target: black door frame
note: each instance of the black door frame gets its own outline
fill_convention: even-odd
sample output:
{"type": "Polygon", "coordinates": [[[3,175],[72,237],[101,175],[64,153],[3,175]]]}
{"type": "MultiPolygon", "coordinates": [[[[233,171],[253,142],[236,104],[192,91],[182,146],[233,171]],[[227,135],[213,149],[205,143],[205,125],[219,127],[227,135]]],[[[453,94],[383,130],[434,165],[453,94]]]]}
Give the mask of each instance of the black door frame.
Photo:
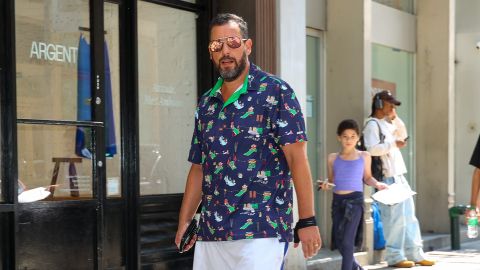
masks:
{"type": "MultiPolygon", "coordinates": [[[[2,192],[4,201],[0,206],[0,214],[2,225],[1,232],[2,242],[1,240],[2,269],[17,269],[17,247],[18,213],[19,209],[30,208],[27,206],[23,207],[18,204],[17,193],[18,184],[16,180],[18,177],[17,124],[38,125],[82,126],[92,128],[95,135],[94,144],[95,153],[93,175],[93,198],[85,201],[75,201],[55,202],[56,205],[76,205],[84,203],[96,209],[96,227],[94,243],[95,247],[94,262],[95,269],[101,269],[103,264],[104,209],[105,201],[105,181],[101,181],[105,176],[105,164],[103,128],[103,123],[97,120],[104,119],[104,108],[103,103],[94,107],[93,120],[88,122],[82,121],[45,120],[35,119],[18,119],[16,112],[16,61],[15,38],[15,5],[14,0],[0,1],[0,113],[2,155],[1,166],[2,192]]],[[[103,17],[103,1],[89,0],[92,51],[91,55],[92,71],[91,86],[94,91],[92,100],[103,99],[104,84],[103,17]]]]}
{"type": "MultiPolygon", "coordinates": [[[[89,122],[53,120],[17,119],[16,108],[16,69],[15,36],[15,0],[0,0],[0,103],[1,167],[0,176],[3,181],[1,187],[4,201],[0,205],[1,238],[0,248],[2,269],[17,269],[16,233],[18,229],[18,211],[20,207],[17,200],[18,157],[17,152],[17,124],[65,125],[90,127],[94,130],[95,138],[94,142],[95,156],[93,163],[93,199],[87,203],[96,207],[96,229],[94,243],[95,247],[94,262],[95,269],[103,269],[104,261],[105,225],[105,207],[107,206],[105,157],[104,152],[104,130],[103,126],[104,112],[103,102],[94,106],[93,121],[89,122]]],[[[140,209],[139,166],[138,55],[137,0],[89,0],[90,8],[90,32],[92,48],[91,58],[92,68],[91,76],[93,100],[104,100],[104,53],[103,49],[104,31],[104,1],[119,4],[120,50],[120,113],[122,161],[121,168],[124,231],[123,252],[125,269],[141,269],[140,251],[139,207],[140,209]]],[[[195,4],[178,0],[146,0],[144,1],[197,13],[197,50],[198,96],[212,85],[213,74],[206,47],[208,43],[208,23],[211,17],[215,1],[199,0],[195,4]]],[[[150,201],[156,198],[165,200],[169,195],[142,196],[150,201]]],[[[65,202],[65,205],[71,205],[79,202],[65,202]]],[[[64,202],[56,202],[59,206],[64,202]]]]}
{"type": "Polygon", "coordinates": [[[16,133],[16,97],[15,92],[7,91],[10,89],[15,89],[15,51],[14,18],[14,0],[8,0],[4,1],[0,1],[0,111],[1,115],[0,126],[0,138],[2,150],[1,169],[0,176],[3,180],[1,186],[4,203],[0,205],[0,221],[2,225],[1,236],[1,249],[2,269],[15,269],[16,263],[16,247],[15,234],[17,215],[15,208],[17,201],[16,190],[17,192],[17,182],[10,179],[16,179],[17,166],[16,133]]]}
{"type": "Polygon", "coordinates": [[[120,20],[119,24],[120,30],[120,82],[121,110],[120,114],[122,141],[121,145],[122,151],[122,196],[125,200],[124,209],[124,247],[125,269],[140,269],[139,221],[138,214],[139,202],[138,204],[139,193],[139,151],[138,147],[139,143],[138,104],[138,91],[137,30],[137,0],[124,0],[120,5],[120,20]]]}
{"type": "MultiPolygon", "coordinates": [[[[122,144],[123,153],[122,164],[122,179],[122,189],[125,200],[124,225],[126,229],[124,245],[126,264],[126,269],[142,269],[141,255],[140,222],[142,205],[150,205],[154,204],[165,205],[165,201],[177,203],[179,198],[183,194],[173,194],[141,196],[139,182],[140,177],[139,166],[139,117],[138,86],[138,15],[137,0],[120,0],[120,52],[122,56],[120,60],[121,88],[121,118],[123,139],[122,144]]],[[[217,0],[197,0],[196,4],[178,0],[140,0],[142,1],[196,13],[198,15],[197,22],[197,95],[199,96],[213,84],[212,66],[209,60],[207,45],[209,40],[208,25],[213,13],[213,4],[217,0]]]]}

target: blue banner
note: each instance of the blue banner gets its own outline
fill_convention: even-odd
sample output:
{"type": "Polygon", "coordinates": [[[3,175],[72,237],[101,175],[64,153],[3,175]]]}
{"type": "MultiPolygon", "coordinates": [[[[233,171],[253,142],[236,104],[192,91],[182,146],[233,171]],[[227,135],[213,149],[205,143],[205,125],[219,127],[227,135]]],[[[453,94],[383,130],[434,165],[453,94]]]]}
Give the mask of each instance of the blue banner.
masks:
{"type": "MultiPolygon", "coordinates": [[[[82,34],[79,41],[78,51],[77,88],[77,119],[80,121],[92,121],[92,108],[91,104],[92,100],[91,79],[90,46],[82,34]]],[[[108,49],[106,43],[104,43],[105,69],[105,133],[106,157],[112,157],[117,153],[116,144],[112,94],[111,77],[110,71],[108,49]]],[[[92,157],[92,143],[91,128],[77,127],[75,142],[75,152],[78,156],[91,159],[92,157]]]]}

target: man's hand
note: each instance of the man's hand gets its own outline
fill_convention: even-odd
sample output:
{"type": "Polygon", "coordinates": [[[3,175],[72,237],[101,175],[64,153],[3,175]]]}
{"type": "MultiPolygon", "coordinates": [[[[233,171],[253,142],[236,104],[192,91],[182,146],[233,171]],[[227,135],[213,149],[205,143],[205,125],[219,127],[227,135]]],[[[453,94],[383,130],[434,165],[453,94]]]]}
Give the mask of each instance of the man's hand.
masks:
{"type": "MultiPolygon", "coordinates": [[[[180,250],[180,243],[183,236],[189,225],[189,223],[182,223],[184,224],[179,224],[176,235],[175,239],[175,243],[178,249],[180,250]]],[[[184,248],[183,252],[185,252],[191,249],[194,245],[198,236],[195,235],[184,248]]],[[[195,220],[191,221],[189,222],[195,222],[193,221],[195,220]]]]}
{"type": "MultiPolygon", "coordinates": [[[[187,179],[184,196],[183,198],[179,216],[179,222],[175,239],[175,243],[178,249],[180,247],[180,243],[183,236],[193,218],[198,207],[201,201],[202,184],[203,176],[202,166],[199,164],[192,164],[187,179]]],[[[185,251],[189,250],[194,244],[197,239],[195,235],[192,239],[186,246],[184,250],[185,251]]]]}
{"type": "MultiPolygon", "coordinates": [[[[298,235],[302,244],[302,248],[304,255],[305,258],[310,258],[316,255],[317,254],[319,249],[321,248],[322,242],[319,230],[317,226],[310,226],[298,230],[298,235]]],[[[295,243],[293,248],[297,248],[299,245],[299,243],[295,243]]]]}
{"type": "Polygon", "coordinates": [[[468,220],[470,216],[476,216],[478,221],[480,222],[480,217],[479,219],[480,213],[480,212],[478,208],[478,207],[474,209],[467,209],[465,212],[465,224],[468,224],[468,220]]]}

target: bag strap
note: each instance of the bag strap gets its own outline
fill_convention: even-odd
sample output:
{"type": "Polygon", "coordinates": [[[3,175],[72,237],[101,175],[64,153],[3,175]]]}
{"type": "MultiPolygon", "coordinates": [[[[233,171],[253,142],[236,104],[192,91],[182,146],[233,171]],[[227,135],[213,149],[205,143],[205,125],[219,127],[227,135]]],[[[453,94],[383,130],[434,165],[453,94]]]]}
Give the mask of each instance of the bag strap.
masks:
{"type": "Polygon", "coordinates": [[[377,125],[379,131],[380,143],[384,143],[384,141],[385,135],[382,133],[381,128],[377,120],[372,118],[373,119],[368,120],[365,124],[365,125],[362,130],[362,133],[363,135],[363,131],[369,122],[374,121],[377,125]]]}

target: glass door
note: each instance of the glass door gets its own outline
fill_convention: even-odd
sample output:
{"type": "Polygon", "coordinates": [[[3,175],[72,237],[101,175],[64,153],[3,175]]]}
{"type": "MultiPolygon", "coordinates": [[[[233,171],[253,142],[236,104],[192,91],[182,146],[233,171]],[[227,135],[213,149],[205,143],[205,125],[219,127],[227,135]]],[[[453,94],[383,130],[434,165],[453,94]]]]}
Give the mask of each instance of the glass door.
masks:
{"type": "Polygon", "coordinates": [[[211,87],[210,65],[208,55],[208,24],[207,13],[210,9],[211,1],[191,1],[137,1],[138,7],[138,95],[139,189],[140,198],[139,221],[140,260],[142,267],[150,269],[191,269],[193,262],[193,253],[179,254],[173,244],[178,222],[178,216],[189,168],[188,155],[193,131],[195,107],[197,103],[200,85],[205,85],[204,80],[211,87]]]}
{"type": "MultiPolygon", "coordinates": [[[[306,117],[308,142],[307,152],[313,179],[313,185],[316,186],[316,179],[324,179],[325,173],[326,160],[323,153],[324,153],[322,141],[324,129],[324,114],[322,110],[323,106],[323,85],[322,58],[322,32],[311,29],[307,29],[307,55],[306,59],[307,63],[307,104],[305,113],[306,117]]],[[[327,235],[326,224],[327,217],[329,214],[329,205],[327,196],[322,192],[315,192],[315,210],[317,218],[317,222],[321,230],[322,235],[327,235]]]]}
{"type": "Polygon", "coordinates": [[[140,157],[140,195],[155,195],[162,194],[183,193],[185,186],[188,170],[190,166],[187,159],[193,127],[193,120],[197,99],[197,45],[196,32],[197,26],[196,13],[160,5],[139,1],[138,5],[139,19],[138,23],[139,33],[138,41],[139,73],[139,113],[140,157]]]}
{"type": "Polygon", "coordinates": [[[16,0],[15,8],[16,94],[18,177],[18,200],[17,269],[96,269],[106,267],[119,267],[121,262],[104,261],[103,256],[109,252],[121,253],[121,237],[116,244],[120,247],[115,251],[111,251],[105,240],[105,203],[107,197],[121,197],[120,161],[121,153],[120,145],[119,60],[119,12],[117,4],[80,0],[16,0]],[[90,30],[92,22],[96,27],[90,30]]]}
{"type": "Polygon", "coordinates": [[[21,0],[15,2],[16,46],[17,119],[45,120],[35,124],[22,122],[17,127],[19,202],[41,201],[40,197],[32,197],[21,195],[25,191],[45,187],[44,191],[49,192],[48,200],[61,200],[88,199],[93,197],[92,176],[92,127],[82,127],[63,125],[50,125],[51,121],[76,121],[78,112],[84,110],[88,117],[83,117],[85,121],[91,121],[91,111],[90,100],[78,101],[78,92],[84,91],[87,99],[90,94],[90,54],[89,11],[88,1],[61,1],[49,0],[39,1],[21,0]],[[90,160],[76,154],[76,144],[81,144],[84,152],[89,154],[90,160]],[[82,142],[77,141],[77,130],[83,135],[82,142]]]}
{"type": "Polygon", "coordinates": [[[397,113],[405,124],[409,135],[407,146],[401,149],[403,158],[407,167],[407,171],[406,178],[413,189],[415,189],[415,169],[414,165],[415,133],[414,127],[415,125],[414,118],[415,112],[414,93],[414,58],[412,53],[376,44],[372,44],[372,83],[381,82],[380,87],[374,87],[376,91],[384,89],[392,91],[398,99],[403,103],[397,107],[397,113]]]}

